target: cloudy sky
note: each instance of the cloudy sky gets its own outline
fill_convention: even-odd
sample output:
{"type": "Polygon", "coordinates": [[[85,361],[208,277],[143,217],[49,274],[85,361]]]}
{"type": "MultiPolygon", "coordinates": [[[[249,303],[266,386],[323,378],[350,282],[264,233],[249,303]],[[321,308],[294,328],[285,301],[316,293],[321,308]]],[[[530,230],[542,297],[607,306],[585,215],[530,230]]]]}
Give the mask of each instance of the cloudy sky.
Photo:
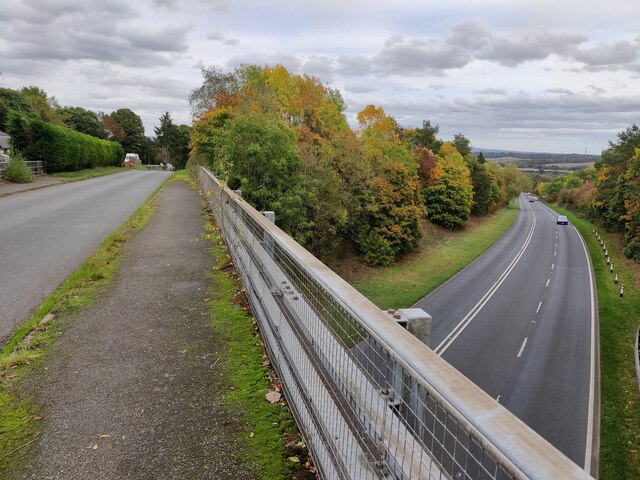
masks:
{"type": "Polygon", "coordinates": [[[0,87],[13,88],[36,84],[61,103],[107,113],[126,106],[141,116],[150,137],[161,113],[169,111],[177,123],[191,123],[187,98],[190,91],[201,84],[200,67],[213,65],[228,71],[243,63],[286,66],[291,72],[311,74],[341,91],[348,105],[347,116],[353,125],[356,113],[369,103],[381,106],[403,126],[418,126],[426,119],[440,126],[440,136],[447,140],[460,131],[477,147],[519,150],[598,154],[617,133],[633,123],[640,123],[640,0],[266,0],[0,0],[0,87]]]}

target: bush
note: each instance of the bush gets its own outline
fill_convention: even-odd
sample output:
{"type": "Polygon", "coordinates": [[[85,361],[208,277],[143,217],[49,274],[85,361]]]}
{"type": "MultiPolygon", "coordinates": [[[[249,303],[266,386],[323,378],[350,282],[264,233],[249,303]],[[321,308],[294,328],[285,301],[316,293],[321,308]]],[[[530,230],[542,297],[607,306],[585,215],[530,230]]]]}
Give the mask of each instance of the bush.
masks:
{"type": "Polygon", "coordinates": [[[82,169],[106,166],[120,166],[124,156],[123,148],[116,142],[101,140],[94,137],[36,119],[26,117],[15,112],[11,112],[8,117],[7,132],[12,138],[13,146],[21,151],[27,160],[42,161],[45,172],[50,173],[65,171],[74,171],[82,169]]]}
{"type": "Polygon", "coordinates": [[[23,158],[19,153],[14,153],[11,158],[4,173],[4,178],[9,181],[15,183],[30,183],[34,181],[34,176],[30,167],[25,162],[23,158]]]}

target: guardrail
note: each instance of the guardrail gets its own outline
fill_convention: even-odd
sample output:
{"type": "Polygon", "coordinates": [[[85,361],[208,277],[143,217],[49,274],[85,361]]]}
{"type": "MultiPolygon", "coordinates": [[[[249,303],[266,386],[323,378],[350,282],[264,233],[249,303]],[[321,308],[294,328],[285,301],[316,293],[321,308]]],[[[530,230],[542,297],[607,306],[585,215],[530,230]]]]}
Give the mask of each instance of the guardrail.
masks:
{"type": "Polygon", "coordinates": [[[283,382],[286,398],[309,447],[321,479],[526,479],[591,479],[588,474],[438,356],[233,192],[220,183],[208,170],[199,167],[199,179],[243,285],[265,341],[271,360],[283,382]]]}

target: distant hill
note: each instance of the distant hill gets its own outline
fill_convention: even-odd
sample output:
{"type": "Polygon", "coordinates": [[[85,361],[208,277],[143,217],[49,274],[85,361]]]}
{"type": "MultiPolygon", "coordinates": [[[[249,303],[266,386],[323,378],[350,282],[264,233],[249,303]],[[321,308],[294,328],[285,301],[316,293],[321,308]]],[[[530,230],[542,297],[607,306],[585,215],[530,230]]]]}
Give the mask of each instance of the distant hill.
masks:
{"type": "Polygon", "coordinates": [[[477,154],[481,152],[487,160],[503,163],[513,163],[522,168],[533,168],[553,164],[573,164],[572,166],[567,165],[567,169],[578,169],[582,167],[575,164],[585,164],[584,167],[590,166],[596,161],[600,159],[600,155],[568,154],[512,151],[492,149],[473,148],[473,152],[477,154]]]}

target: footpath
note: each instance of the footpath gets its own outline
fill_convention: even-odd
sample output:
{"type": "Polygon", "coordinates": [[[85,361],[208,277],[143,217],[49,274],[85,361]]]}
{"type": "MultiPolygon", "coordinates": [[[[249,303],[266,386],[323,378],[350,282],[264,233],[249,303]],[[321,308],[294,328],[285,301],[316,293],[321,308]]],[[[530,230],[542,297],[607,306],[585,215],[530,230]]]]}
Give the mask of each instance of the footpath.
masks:
{"type": "Polygon", "coordinates": [[[214,336],[209,321],[206,272],[214,263],[201,236],[205,233],[201,201],[198,194],[181,181],[173,181],[158,195],[155,216],[144,229],[133,236],[126,246],[126,256],[114,281],[92,306],[74,315],[47,362],[27,385],[36,401],[42,405],[43,431],[38,440],[28,447],[23,457],[27,463],[15,479],[198,479],[241,480],[254,478],[255,465],[244,465],[237,434],[241,429],[241,420],[223,405],[224,379],[219,361],[225,349],[224,340],[214,336]]]}
{"type": "Polygon", "coordinates": [[[58,177],[42,176],[36,178],[33,182],[24,184],[8,182],[4,180],[0,180],[0,196],[8,195],[14,193],[42,188],[52,185],[68,182],[68,180],[58,177]]]}

